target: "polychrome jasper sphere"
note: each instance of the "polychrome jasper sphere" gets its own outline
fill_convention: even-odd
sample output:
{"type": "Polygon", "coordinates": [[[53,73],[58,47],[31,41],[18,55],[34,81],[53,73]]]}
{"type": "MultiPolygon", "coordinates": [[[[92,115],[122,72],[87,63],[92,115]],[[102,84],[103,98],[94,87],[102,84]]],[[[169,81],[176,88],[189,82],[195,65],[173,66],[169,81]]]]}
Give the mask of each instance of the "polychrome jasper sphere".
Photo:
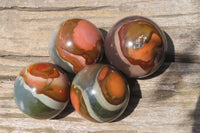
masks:
{"type": "Polygon", "coordinates": [[[70,96],[72,104],[75,109],[80,115],[89,120],[95,122],[109,122],[114,120],[120,116],[124,111],[125,110],[129,100],[130,95],[130,91],[127,83],[124,77],[117,71],[112,67],[108,65],[96,64],[92,64],[94,65],[89,65],[87,66],[76,75],[72,83],[71,89],[70,92],[70,96]]]}
{"type": "Polygon", "coordinates": [[[31,65],[28,67],[24,68],[16,79],[14,87],[14,96],[16,103],[21,111],[23,111],[23,112],[31,117],[38,119],[49,119],[54,117],[60,113],[66,106],[68,104],[69,98],[70,81],[69,81],[67,76],[64,72],[63,70],[62,70],[56,66],[50,63],[38,63],[31,65]]]}
{"type": "Polygon", "coordinates": [[[53,31],[49,44],[49,52],[50,56],[55,63],[60,66],[67,71],[72,73],[76,73],[83,69],[84,67],[88,65],[93,64],[101,60],[103,50],[102,49],[103,43],[103,39],[101,33],[97,28],[97,27],[90,22],[86,20],[80,19],[70,19],[61,24],[53,31]]]}
{"type": "Polygon", "coordinates": [[[133,16],[122,19],[118,22],[112,27],[107,36],[105,43],[105,50],[106,56],[109,62],[130,77],[139,78],[148,76],[154,73],[162,64],[164,62],[166,49],[167,49],[167,45],[165,36],[162,30],[152,21],[146,18],[138,16],[133,16]]]}

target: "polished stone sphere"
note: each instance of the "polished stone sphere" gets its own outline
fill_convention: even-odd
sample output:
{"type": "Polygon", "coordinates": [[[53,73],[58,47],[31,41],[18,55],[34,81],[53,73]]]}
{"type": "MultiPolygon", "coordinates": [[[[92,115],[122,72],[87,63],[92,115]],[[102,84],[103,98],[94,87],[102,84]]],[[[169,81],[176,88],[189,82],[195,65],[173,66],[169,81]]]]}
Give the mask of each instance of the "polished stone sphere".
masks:
{"type": "Polygon", "coordinates": [[[31,117],[38,119],[49,119],[54,117],[60,113],[67,105],[69,100],[70,95],[69,97],[70,82],[66,74],[58,67],[57,66],[50,63],[36,63],[24,68],[16,79],[14,86],[14,97],[17,105],[22,112],[31,117]]]}
{"type": "Polygon", "coordinates": [[[72,104],[76,111],[82,116],[88,120],[95,122],[108,122],[112,121],[116,119],[123,113],[126,108],[129,101],[130,93],[129,87],[125,78],[114,68],[112,66],[99,64],[92,64],[94,65],[89,65],[87,66],[76,75],[72,83],[72,84],[70,92],[70,96],[72,104]]]}
{"type": "Polygon", "coordinates": [[[105,50],[106,56],[109,62],[109,63],[113,65],[119,69],[124,73],[130,77],[137,78],[147,77],[157,71],[164,61],[167,48],[167,44],[166,40],[165,35],[161,29],[160,30],[159,26],[149,19],[139,16],[133,16],[122,19],[118,22],[112,27],[108,33],[105,43],[105,50]]]}
{"type": "Polygon", "coordinates": [[[101,60],[103,54],[103,50],[102,49],[104,41],[101,33],[95,25],[88,21],[83,19],[70,19],[62,23],[54,30],[50,39],[49,46],[49,54],[53,61],[58,65],[68,72],[72,73],[76,73],[83,69],[84,67],[88,65],[93,64],[101,60]]]}

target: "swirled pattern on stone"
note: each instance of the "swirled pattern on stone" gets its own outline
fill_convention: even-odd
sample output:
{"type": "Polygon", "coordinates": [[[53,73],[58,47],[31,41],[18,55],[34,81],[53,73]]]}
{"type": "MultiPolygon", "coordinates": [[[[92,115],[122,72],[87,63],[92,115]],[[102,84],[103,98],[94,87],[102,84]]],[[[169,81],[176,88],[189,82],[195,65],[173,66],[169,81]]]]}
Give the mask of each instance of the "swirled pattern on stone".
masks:
{"type": "Polygon", "coordinates": [[[36,63],[24,68],[16,79],[14,87],[14,97],[17,104],[21,111],[30,116],[37,119],[47,119],[52,118],[59,114],[65,107],[68,103],[69,99],[69,96],[70,82],[66,74],[58,67],[50,63],[36,63]]]}
{"type": "Polygon", "coordinates": [[[158,70],[158,69],[162,64],[165,58],[165,54],[167,47],[166,39],[164,34],[158,26],[152,21],[146,18],[138,16],[133,16],[122,19],[113,26],[109,32],[105,42],[105,50],[106,56],[111,64],[118,68],[119,69],[127,75],[131,77],[139,78],[148,76],[158,70]]]}
{"type": "Polygon", "coordinates": [[[103,39],[101,34],[97,27],[90,22],[86,20],[80,19],[70,19],[60,24],[52,34],[49,44],[49,52],[50,56],[53,60],[53,61],[64,69],[69,72],[76,73],[83,69],[86,65],[94,64],[95,63],[100,60],[101,60],[102,54],[103,39]]]}
{"type": "Polygon", "coordinates": [[[94,65],[89,65],[87,66],[76,75],[72,83],[70,94],[72,104],[77,112],[85,118],[91,121],[96,122],[109,122],[114,120],[120,116],[126,108],[127,105],[129,100],[130,95],[130,91],[127,83],[125,79],[117,70],[112,67],[108,65],[96,64],[92,64],[94,65]]]}

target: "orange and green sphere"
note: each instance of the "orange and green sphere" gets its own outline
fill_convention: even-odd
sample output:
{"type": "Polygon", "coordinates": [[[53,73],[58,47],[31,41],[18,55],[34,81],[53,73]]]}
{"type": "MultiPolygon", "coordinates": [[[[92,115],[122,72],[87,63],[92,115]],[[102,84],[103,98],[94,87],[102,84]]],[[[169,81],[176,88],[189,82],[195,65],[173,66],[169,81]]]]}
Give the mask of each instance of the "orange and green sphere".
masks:
{"type": "Polygon", "coordinates": [[[60,113],[67,105],[69,101],[69,97],[70,82],[67,75],[66,75],[64,71],[57,66],[53,64],[49,63],[36,63],[24,68],[16,79],[14,86],[14,96],[16,103],[20,110],[29,116],[38,119],[49,119],[54,117],[60,113]]]}
{"type": "Polygon", "coordinates": [[[109,65],[97,64],[92,64],[94,65],[89,65],[87,66],[76,75],[72,83],[70,94],[71,101],[73,106],[78,113],[85,118],[90,121],[103,123],[104,122],[108,122],[113,121],[119,117],[124,111],[125,110],[128,103],[129,102],[130,92],[128,84],[126,80],[116,69],[109,65]]]}

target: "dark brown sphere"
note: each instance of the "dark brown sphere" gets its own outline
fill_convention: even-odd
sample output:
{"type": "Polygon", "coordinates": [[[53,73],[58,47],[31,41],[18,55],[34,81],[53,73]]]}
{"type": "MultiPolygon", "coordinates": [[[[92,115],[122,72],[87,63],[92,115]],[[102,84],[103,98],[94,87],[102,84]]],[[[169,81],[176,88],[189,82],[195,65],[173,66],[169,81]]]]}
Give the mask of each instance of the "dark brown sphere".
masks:
{"type": "Polygon", "coordinates": [[[145,77],[150,75],[156,71],[157,71],[164,61],[167,48],[167,44],[165,36],[162,30],[152,21],[146,18],[139,16],[132,16],[123,19],[116,23],[111,29],[108,33],[105,43],[105,51],[107,59],[108,59],[109,63],[113,65],[119,69],[124,73],[130,77],[139,78],[145,77]]]}

